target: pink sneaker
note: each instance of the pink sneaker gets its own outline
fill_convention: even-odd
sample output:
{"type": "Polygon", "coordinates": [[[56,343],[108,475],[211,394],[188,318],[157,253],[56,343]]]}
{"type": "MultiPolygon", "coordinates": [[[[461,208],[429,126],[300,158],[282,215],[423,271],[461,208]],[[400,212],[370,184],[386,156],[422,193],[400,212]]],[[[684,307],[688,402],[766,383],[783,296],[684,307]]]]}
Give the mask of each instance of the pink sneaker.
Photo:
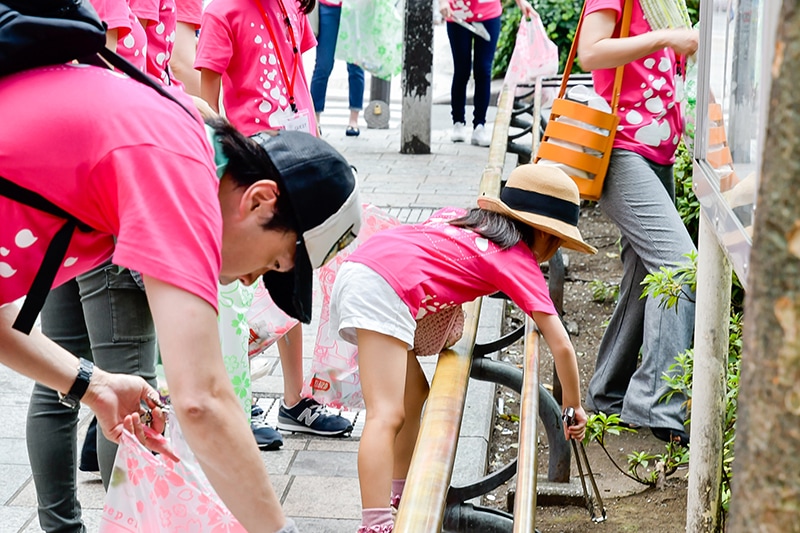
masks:
{"type": "Polygon", "coordinates": [[[357,533],[393,533],[393,524],[385,524],[383,525],[378,525],[368,527],[361,525],[357,531],[357,533]]]}

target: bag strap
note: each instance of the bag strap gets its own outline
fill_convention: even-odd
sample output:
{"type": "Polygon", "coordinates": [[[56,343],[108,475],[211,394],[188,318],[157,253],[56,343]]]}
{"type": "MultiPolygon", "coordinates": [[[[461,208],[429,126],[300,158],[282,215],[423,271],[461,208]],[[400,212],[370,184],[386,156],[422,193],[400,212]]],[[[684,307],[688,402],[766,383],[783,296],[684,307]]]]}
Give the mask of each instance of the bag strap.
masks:
{"type": "MultiPolygon", "coordinates": [[[[577,52],[577,46],[584,17],[586,6],[586,1],[583,6],[571,47],[562,78],[562,82],[558,94],[558,98],[563,98],[566,92],[568,79],[573,67],[577,52]]],[[[621,19],[620,38],[628,37],[629,33],[632,15],[632,0],[625,0],[621,19]]],[[[614,114],[618,108],[624,65],[616,67],[611,106],[614,114]]]]}
{"type": "Polygon", "coordinates": [[[54,235],[49,244],[39,269],[36,274],[20,311],[12,327],[25,334],[29,334],[52,286],[58,271],[65,256],[74,231],[77,227],[82,231],[91,231],[92,227],[82,222],[42,196],[0,176],[0,190],[2,195],[23,204],[66,220],[64,225],[54,235]]]}

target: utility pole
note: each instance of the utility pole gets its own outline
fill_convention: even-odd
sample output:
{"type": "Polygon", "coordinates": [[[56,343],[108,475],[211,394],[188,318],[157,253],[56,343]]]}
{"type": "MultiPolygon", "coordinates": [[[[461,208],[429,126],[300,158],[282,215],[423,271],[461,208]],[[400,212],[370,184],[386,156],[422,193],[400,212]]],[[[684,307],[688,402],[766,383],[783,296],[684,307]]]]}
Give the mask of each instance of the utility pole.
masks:
{"type": "Polygon", "coordinates": [[[400,152],[406,154],[429,154],[431,150],[432,71],[433,53],[433,3],[429,0],[405,0],[403,63],[401,83],[402,92],[401,141],[400,152]]]}

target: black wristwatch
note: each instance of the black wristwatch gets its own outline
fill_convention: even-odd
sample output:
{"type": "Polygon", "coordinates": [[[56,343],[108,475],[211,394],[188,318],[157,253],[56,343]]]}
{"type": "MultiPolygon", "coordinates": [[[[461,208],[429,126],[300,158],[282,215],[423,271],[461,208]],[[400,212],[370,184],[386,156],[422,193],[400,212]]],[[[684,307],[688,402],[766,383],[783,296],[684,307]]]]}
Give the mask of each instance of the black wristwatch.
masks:
{"type": "Polygon", "coordinates": [[[92,362],[80,357],[80,362],[78,370],[78,374],[72,386],[67,394],[58,393],[59,401],[61,404],[73,409],[77,408],[81,400],[88,388],[93,372],[94,366],[92,362]]]}

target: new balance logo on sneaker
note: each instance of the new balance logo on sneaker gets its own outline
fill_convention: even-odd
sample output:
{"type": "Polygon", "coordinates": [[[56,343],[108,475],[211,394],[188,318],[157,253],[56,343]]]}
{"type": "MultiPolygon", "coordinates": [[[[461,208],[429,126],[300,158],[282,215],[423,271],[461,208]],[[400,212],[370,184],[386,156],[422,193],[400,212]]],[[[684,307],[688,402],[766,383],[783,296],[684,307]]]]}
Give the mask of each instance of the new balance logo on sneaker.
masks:
{"type": "Polygon", "coordinates": [[[326,407],[317,402],[312,398],[304,398],[290,409],[282,402],[279,408],[277,426],[279,430],[305,433],[323,436],[337,437],[346,435],[352,432],[353,428],[350,422],[342,416],[331,414],[326,407]]]}

